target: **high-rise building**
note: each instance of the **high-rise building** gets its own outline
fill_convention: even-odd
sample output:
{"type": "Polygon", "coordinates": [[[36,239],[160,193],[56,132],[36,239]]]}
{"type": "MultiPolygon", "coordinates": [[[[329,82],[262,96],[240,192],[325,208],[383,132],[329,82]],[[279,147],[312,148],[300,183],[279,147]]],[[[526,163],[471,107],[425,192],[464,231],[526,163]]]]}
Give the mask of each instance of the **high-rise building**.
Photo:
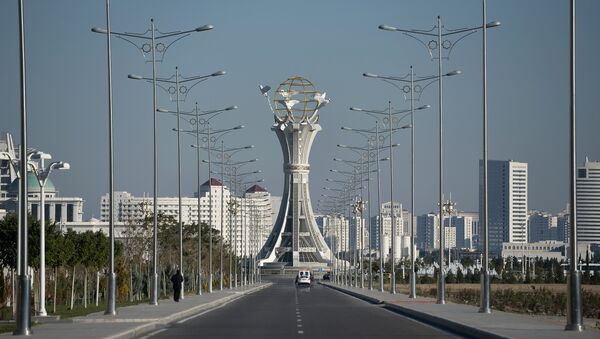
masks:
{"type": "MultiPolygon", "coordinates": [[[[445,227],[451,227],[455,228],[455,234],[454,245],[450,248],[472,248],[472,235],[473,225],[472,217],[468,216],[464,216],[459,214],[458,216],[453,216],[450,218],[446,217],[444,220],[445,227]]],[[[446,247],[448,247],[449,240],[446,240],[446,247]]]]}
{"type": "Polygon", "coordinates": [[[417,217],[417,233],[416,244],[418,249],[426,251],[431,251],[439,247],[439,219],[437,214],[430,212],[430,213],[418,216],[417,217]]]}
{"type": "MultiPolygon", "coordinates": [[[[503,242],[520,243],[527,243],[528,183],[528,167],[527,163],[511,161],[488,160],[488,214],[489,236],[489,250],[492,255],[501,255],[503,242]]],[[[483,225],[483,161],[480,159],[479,202],[480,224],[483,225]]]]}
{"type": "Polygon", "coordinates": [[[577,242],[592,244],[600,244],[600,162],[594,162],[590,161],[586,158],[584,166],[577,168],[576,188],[577,238],[577,242]]]}
{"type": "Polygon", "coordinates": [[[551,240],[557,240],[558,235],[557,230],[557,217],[550,214],[546,212],[538,211],[530,211],[528,219],[528,242],[532,243],[537,242],[551,240]]]}

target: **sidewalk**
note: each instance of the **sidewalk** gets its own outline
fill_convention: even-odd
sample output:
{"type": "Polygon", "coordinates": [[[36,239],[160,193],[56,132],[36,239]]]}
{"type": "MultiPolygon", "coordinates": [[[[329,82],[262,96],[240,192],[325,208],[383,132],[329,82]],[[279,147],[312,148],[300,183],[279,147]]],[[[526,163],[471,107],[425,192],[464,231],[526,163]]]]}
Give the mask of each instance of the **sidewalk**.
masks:
{"type": "Polygon", "coordinates": [[[321,282],[321,284],[339,291],[376,304],[383,304],[384,307],[409,317],[464,336],[478,338],[541,338],[545,339],[560,338],[600,338],[600,331],[586,326],[587,330],[580,333],[564,331],[565,317],[533,316],[492,310],[491,314],[478,313],[478,307],[448,302],[444,305],[437,305],[435,299],[422,297],[411,299],[406,295],[402,294],[393,295],[389,293],[338,285],[328,282],[321,282]]]}
{"type": "MultiPolygon", "coordinates": [[[[32,337],[42,338],[130,338],[150,332],[159,325],[163,325],[186,318],[195,314],[215,308],[272,285],[272,283],[262,283],[249,286],[236,288],[231,290],[215,291],[201,295],[186,295],[184,299],[177,303],[172,300],[160,300],[158,307],[147,304],[142,304],[124,307],[117,309],[117,316],[105,316],[102,312],[90,314],[86,316],[73,318],[68,320],[42,324],[32,327],[32,337]]],[[[0,336],[10,336],[9,332],[0,336]]]]}

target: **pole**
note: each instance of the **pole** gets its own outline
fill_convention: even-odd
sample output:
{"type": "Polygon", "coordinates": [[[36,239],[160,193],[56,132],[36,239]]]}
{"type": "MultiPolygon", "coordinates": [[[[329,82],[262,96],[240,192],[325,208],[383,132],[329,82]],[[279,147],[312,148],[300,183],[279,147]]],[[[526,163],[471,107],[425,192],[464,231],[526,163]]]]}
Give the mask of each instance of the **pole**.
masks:
{"type": "Polygon", "coordinates": [[[377,174],[377,194],[378,216],[378,226],[379,240],[380,262],[380,267],[379,282],[380,284],[379,288],[380,292],[384,292],[384,279],[383,275],[384,269],[384,257],[383,250],[384,252],[383,239],[383,226],[381,210],[381,189],[380,170],[379,147],[379,136],[378,121],[376,121],[376,140],[377,174]]]}
{"type": "Polygon", "coordinates": [[[395,254],[396,232],[393,196],[393,180],[394,176],[393,167],[393,158],[392,135],[392,124],[391,105],[391,101],[388,101],[389,136],[390,158],[390,201],[391,215],[390,213],[391,221],[391,233],[392,237],[391,242],[391,279],[390,294],[396,294],[396,290],[395,263],[395,254]]]}
{"type": "Polygon", "coordinates": [[[483,160],[483,208],[482,212],[483,220],[483,258],[481,276],[481,292],[479,313],[491,313],[490,300],[490,287],[489,264],[489,237],[488,208],[488,123],[487,100],[487,58],[486,5],[486,0],[483,0],[483,11],[482,15],[483,21],[483,74],[483,160]]]}
{"type": "Polygon", "coordinates": [[[409,294],[409,298],[416,298],[416,284],[415,261],[415,227],[414,223],[415,217],[415,178],[414,174],[415,162],[414,144],[415,132],[414,107],[414,74],[413,67],[411,64],[410,69],[410,98],[411,120],[411,209],[410,232],[410,251],[411,269],[409,279],[410,279],[409,294]]]}
{"type": "Polygon", "coordinates": [[[18,5],[19,15],[20,74],[21,130],[20,161],[20,170],[21,174],[20,183],[20,194],[19,198],[20,212],[20,251],[19,250],[20,264],[18,306],[15,335],[31,335],[30,290],[30,286],[31,279],[28,273],[28,234],[27,171],[27,118],[26,95],[26,75],[25,62],[24,19],[23,0],[20,0],[18,5]]]}
{"type": "Polygon", "coordinates": [[[235,254],[235,245],[232,240],[233,240],[233,229],[232,220],[233,206],[231,196],[231,188],[230,191],[230,195],[228,204],[229,224],[229,242],[230,246],[229,265],[229,279],[228,283],[229,285],[229,289],[233,289],[233,277],[232,268],[233,261],[232,259],[235,254]]]}
{"type": "MultiPolygon", "coordinates": [[[[234,181],[233,179],[234,193],[234,201],[236,202],[235,211],[236,211],[235,218],[234,223],[235,221],[235,247],[236,263],[234,273],[234,287],[236,287],[237,289],[238,283],[238,260],[239,262],[237,251],[238,253],[237,247],[238,249],[238,218],[237,213],[239,206],[237,202],[237,196],[236,198],[235,194],[237,191],[237,168],[233,167],[233,175],[234,181]]],[[[241,252],[241,245],[240,247],[240,254],[241,252]]],[[[240,274],[241,276],[241,271],[240,274]]]]}
{"type": "Polygon", "coordinates": [[[116,315],[116,279],[114,258],[115,254],[114,239],[114,159],[113,136],[113,121],[112,98],[112,56],[111,39],[110,16],[110,0],[106,0],[107,50],[108,84],[108,111],[109,167],[109,256],[108,287],[108,292],[106,309],[104,315],[116,315]]]}
{"type": "Polygon", "coordinates": [[[223,239],[224,235],[223,231],[224,217],[224,160],[225,162],[224,153],[224,143],[221,139],[221,209],[220,232],[220,270],[219,275],[220,277],[219,290],[223,290],[223,239]]]}
{"type": "Polygon", "coordinates": [[[575,36],[575,28],[576,23],[575,16],[575,0],[571,0],[570,5],[570,78],[570,182],[570,220],[569,224],[570,234],[570,247],[569,251],[570,263],[568,278],[567,321],[566,330],[575,331],[583,331],[582,314],[581,281],[581,273],[577,266],[577,238],[576,179],[576,79],[575,36]]]}
{"type": "Polygon", "coordinates": [[[181,287],[181,292],[180,299],[184,299],[185,289],[185,284],[183,264],[183,234],[182,211],[181,177],[181,158],[180,135],[180,119],[179,96],[179,73],[177,65],[175,68],[176,94],[176,100],[177,122],[177,145],[178,167],[178,210],[179,214],[178,218],[179,234],[179,267],[182,278],[181,287]]]}
{"type": "Polygon", "coordinates": [[[438,75],[439,97],[439,221],[440,219],[439,232],[440,245],[439,252],[439,264],[438,283],[437,304],[445,304],[445,286],[444,259],[445,235],[443,221],[443,146],[442,121],[443,114],[442,87],[442,54],[441,50],[442,36],[442,21],[441,16],[437,16],[438,36],[438,43],[437,47],[438,51],[438,75]]]}
{"type": "Polygon", "coordinates": [[[212,271],[213,267],[212,258],[212,238],[213,230],[212,226],[213,214],[212,186],[212,181],[211,172],[212,174],[211,165],[211,129],[209,124],[208,127],[208,143],[207,141],[208,149],[208,167],[209,180],[208,178],[209,186],[209,220],[210,218],[209,225],[209,266],[208,289],[208,293],[212,293],[213,283],[213,278],[212,271]]]}
{"type": "Polygon", "coordinates": [[[368,142],[367,150],[368,154],[367,169],[367,198],[368,230],[369,238],[368,236],[369,243],[368,241],[369,264],[369,277],[368,286],[369,290],[373,290],[372,271],[372,251],[371,245],[372,239],[372,230],[371,213],[371,209],[370,205],[371,201],[370,176],[370,165],[371,161],[370,150],[371,144],[372,143],[368,142]]]}
{"type": "Polygon", "coordinates": [[[200,174],[200,136],[199,125],[198,105],[197,101],[195,105],[196,125],[196,133],[197,167],[197,208],[198,246],[198,289],[197,294],[200,295],[202,294],[202,238],[201,215],[201,211],[200,182],[201,181],[200,174]]]}
{"type": "MultiPolygon", "coordinates": [[[[47,312],[45,308],[45,285],[46,281],[45,276],[45,186],[46,180],[44,179],[43,181],[39,181],[40,187],[40,210],[41,214],[40,221],[40,264],[39,285],[40,283],[39,292],[40,297],[39,312],[39,316],[47,316],[47,312]]],[[[42,157],[41,162],[41,167],[44,171],[44,160],[42,157]]]]}
{"type": "Polygon", "coordinates": [[[154,179],[153,186],[153,238],[153,271],[151,305],[158,305],[158,271],[157,267],[158,263],[158,230],[157,226],[158,220],[158,203],[157,199],[158,191],[158,166],[157,143],[157,115],[156,108],[157,104],[156,87],[156,61],[155,38],[155,33],[154,20],[151,19],[152,70],[153,78],[152,82],[153,84],[153,151],[154,155],[153,172],[154,179]]]}

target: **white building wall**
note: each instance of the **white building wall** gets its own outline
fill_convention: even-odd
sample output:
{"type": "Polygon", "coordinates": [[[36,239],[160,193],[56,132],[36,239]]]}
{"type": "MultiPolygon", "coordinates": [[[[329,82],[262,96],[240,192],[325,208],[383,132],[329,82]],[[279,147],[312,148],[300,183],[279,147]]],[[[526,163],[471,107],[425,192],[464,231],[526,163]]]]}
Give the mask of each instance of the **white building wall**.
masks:
{"type": "Polygon", "coordinates": [[[600,244],[600,162],[592,162],[587,159],[584,166],[577,169],[576,189],[577,237],[578,242],[590,244],[600,244]]]}

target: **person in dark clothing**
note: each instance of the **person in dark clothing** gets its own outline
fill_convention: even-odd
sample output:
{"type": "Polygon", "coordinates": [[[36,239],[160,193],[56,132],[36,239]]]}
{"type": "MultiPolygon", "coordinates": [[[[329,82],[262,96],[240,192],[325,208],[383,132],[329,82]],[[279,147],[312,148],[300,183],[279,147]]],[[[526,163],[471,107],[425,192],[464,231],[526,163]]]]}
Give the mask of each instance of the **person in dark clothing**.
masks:
{"type": "Polygon", "coordinates": [[[174,296],[174,301],[178,303],[181,296],[181,291],[183,279],[183,277],[181,274],[179,268],[171,278],[171,280],[173,284],[174,296]]]}

